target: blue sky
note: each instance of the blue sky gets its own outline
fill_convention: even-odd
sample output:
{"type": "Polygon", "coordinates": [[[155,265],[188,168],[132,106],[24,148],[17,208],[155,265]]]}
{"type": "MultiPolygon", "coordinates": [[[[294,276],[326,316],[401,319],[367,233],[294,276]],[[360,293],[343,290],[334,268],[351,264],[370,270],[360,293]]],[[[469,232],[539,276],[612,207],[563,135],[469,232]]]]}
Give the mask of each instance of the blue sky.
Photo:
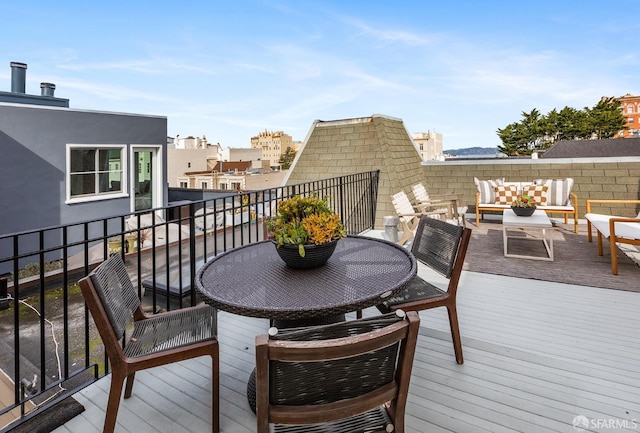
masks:
{"type": "Polygon", "coordinates": [[[402,119],[409,132],[441,131],[445,149],[500,145],[496,130],[521,119],[521,113],[536,108],[545,114],[553,108],[594,106],[600,97],[640,93],[640,0],[441,1],[355,1],[276,1],[264,0],[159,2],[142,0],[98,2],[74,1],[49,2],[24,0],[0,2],[0,15],[3,19],[0,42],[0,91],[10,91],[10,61],[27,63],[27,93],[40,94],[40,82],[56,83],[56,97],[69,98],[71,108],[168,116],[168,135],[203,136],[226,147],[250,147],[250,137],[264,130],[281,130],[303,141],[315,119],[330,120],[382,114],[402,119]]]}

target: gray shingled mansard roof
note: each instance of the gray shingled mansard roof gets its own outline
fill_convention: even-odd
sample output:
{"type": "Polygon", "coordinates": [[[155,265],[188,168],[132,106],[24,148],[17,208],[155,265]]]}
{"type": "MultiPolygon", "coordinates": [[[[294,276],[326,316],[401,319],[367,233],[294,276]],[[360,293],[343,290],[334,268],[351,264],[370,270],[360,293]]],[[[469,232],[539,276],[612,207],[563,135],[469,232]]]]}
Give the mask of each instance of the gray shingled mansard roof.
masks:
{"type": "Polygon", "coordinates": [[[617,139],[579,140],[561,140],[557,142],[550,148],[540,155],[540,158],[572,158],[595,157],[612,157],[635,156],[640,156],[640,138],[619,138],[617,139]]]}
{"type": "Polygon", "coordinates": [[[357,118],[329,121],[315,120],[294,161],[285,184],[290,184],[376,170],[380,169],[380,175],[376,219],[376,227],[382,227],[383,216],[396,214],[389,196],[403,190],[409,193],[412,185],[422,181],[421,157],[401,119],[375,114],[370,117],[357,118]]]}

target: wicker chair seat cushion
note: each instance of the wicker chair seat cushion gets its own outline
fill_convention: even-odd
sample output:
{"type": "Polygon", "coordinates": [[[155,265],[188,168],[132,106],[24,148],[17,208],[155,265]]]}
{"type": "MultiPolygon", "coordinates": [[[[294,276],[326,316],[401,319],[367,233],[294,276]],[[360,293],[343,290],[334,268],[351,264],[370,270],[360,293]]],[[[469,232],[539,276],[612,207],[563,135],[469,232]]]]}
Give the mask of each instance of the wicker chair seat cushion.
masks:
{"type": "Polygon", "coordinates": [[[376,433],[387,433],[386,426],[392,423],[386,411],[381,408],[378,408],[371,411],[349,418],[344,419],[337,421],[320,424],[302,425],[283,425],[279,424],[271,425],[271,431],[275,433],[349,433],[357,432],[376,433]]]}
{"type": "Polygon", "coordinates": [[[133,358],[174,348],[202,341],[216,339],[216,310],[208,305],[203,305],[196,308],[180,311],[170,315],[153,317],[135,323],[131,336],[123,350],[125,356],[133,358]]]}
{"type": "Polygon", "coordinates": [[[381,304],[376,307],[383,313],[388,313],[394,305],[402,304],[418,300],[428,299],[446,295],[447,292],[429,283],[418,276],[415,276],[402,287],[400,291],[393,296],[388,298],[381,304]]]}

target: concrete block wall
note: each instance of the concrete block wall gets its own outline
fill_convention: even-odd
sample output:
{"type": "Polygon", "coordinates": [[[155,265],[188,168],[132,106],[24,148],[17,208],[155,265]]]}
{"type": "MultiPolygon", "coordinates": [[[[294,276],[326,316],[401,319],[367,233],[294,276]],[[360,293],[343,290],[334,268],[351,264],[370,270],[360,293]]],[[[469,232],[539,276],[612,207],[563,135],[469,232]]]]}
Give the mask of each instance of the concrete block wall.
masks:
{"type": "MultiPolygon", "coordinates": [[[[424,175],[423,182],[430,194],[456,193],[462,195],[463,202],[470,207],[469,212],[475,212],[475,197],[476,187],[474,183],[474,176],[481,180],[503,178],[507,181],[530,181],[534,179],[558,179],[572,177],[575,183],[572,191],[578,195],[579,218],[584,218],[586,199],[640,199],[640,157],[622,157],[620,158],[586,158],[541,160],[524,159],[486,160],[450,160],[442,162],[425,162],[422,166],[424,175]]],[[[640,207],[633,205],[616,206],[612,205],[598,205],[592,212],[634,217],[639,213],[640,207]]]]}

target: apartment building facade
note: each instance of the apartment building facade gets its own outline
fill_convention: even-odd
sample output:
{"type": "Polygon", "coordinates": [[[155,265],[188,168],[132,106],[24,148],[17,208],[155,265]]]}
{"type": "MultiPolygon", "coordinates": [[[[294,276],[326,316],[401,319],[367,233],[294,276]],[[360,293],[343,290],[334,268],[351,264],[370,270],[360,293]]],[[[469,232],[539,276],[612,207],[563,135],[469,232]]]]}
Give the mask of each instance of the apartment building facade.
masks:
{"type": "Polygon", "coordinates": [[[618,98],[621,104],[621,108],[627,121],[626,125],[628,129],[621,132],[620,135],[625,138],[640,138],[640,96],[636,96],[628,93],[625,95],[618,98]]]}
{"type": "Polygon", "coordinates": [[[259,133],[257,136],[251,137],[251,148],[257,149],[261,149],[262,153],[262,159],[265,163],[264,164],[272,168],[280,167],[279,161],[281,156],[290,146],[296,152],[300,149],[301,142],[294,142],[291,136],[281,131],[268,131],[266,130],[259,133]]]}
{"type": "Polygon", "coordinates": [[[411,136],[413,141],[421,156],[423,161],[444,161],[443,148],[443,137],[441,133],[435,132],[421,132],[419,133],[413,133],[411,136]]]}

